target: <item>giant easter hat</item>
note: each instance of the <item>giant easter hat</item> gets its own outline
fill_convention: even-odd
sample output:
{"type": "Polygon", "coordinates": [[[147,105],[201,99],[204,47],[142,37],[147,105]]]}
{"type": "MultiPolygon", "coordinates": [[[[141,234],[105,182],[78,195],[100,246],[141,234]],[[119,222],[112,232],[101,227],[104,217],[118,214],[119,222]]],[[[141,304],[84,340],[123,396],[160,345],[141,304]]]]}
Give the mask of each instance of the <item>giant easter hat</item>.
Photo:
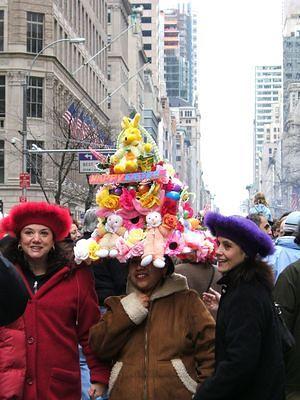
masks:
{"type": "Polygon", "coordinates": [[[156,144],[151,136],[140,123],[140,115],[136,114],[133,119],[124,117],[121,125],[122,129],[117,139],[117,151],[105,162],[106,168],[105,173],[90,175],[90,184],[96,184],[100,185],[96,195],[96,202],[98,206],[97,214],[99,218],[99,223],[91,238],[78,241],[75,247],[75,260],[79,263],[84,260],[95,260],[106,257],[115,257],[121,262],[125,262],[134,257],[142,257],[141,264],[146,266],[152,262],[155,267],[162,268],[167,263],[164,256],[177,257],[187,257],[192,252],[196,253],[198,261],[203,261],[213,258],[216,246],[215,241],[201,227],[198,220],[194,216],[194,211],[189,201],[192,197],[188,191],[188,187],[179,179],[172,165],[161,158],[156,144]]]}

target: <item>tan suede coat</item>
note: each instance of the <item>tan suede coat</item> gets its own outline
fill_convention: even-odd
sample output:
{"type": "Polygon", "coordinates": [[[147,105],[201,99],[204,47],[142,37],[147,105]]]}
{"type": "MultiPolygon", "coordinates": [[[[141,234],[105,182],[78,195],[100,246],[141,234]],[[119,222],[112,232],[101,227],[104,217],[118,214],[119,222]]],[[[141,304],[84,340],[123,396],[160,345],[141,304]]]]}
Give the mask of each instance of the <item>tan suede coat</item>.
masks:
{"type": "Polygon", "coordinates": [[[155,290],[150,299],[149,309],[144,308],[140,302],[133,288],[129,286],[129,294],[125,297],[111,297],[106,300],[108,310],[101,321],[90,330],[90,345],[100,359],[112,361],[114,365],[111,373],[109,386],[110,400],[170,400],[175,399],[190,400],[195,392],[197,384],[202,382],[213,373],[214,365],[214,333],[215,323],[196,292],[188,290],[186,278],[176,273],[165,279],[164,284],[155,290]]]}

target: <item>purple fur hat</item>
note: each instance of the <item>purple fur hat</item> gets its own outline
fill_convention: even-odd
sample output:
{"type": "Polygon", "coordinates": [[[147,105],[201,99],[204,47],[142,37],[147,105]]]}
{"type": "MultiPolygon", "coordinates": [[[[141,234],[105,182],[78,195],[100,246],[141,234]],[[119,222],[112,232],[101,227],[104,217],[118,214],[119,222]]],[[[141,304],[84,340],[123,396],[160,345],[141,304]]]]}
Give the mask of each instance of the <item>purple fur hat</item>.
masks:
{"type": "Polygon", "coordinates": [[[204,222],[214,236],[220,236],[231,240],[241,247],[248,256],[253,258],[258,254],[264,257],[274,252],[274,246],[272,240],[267,234],[260,230],[258,226],[252,221],[240,216],[229,216],[227,217],[215,212],[209,212],[205,215],[204,222]]]}

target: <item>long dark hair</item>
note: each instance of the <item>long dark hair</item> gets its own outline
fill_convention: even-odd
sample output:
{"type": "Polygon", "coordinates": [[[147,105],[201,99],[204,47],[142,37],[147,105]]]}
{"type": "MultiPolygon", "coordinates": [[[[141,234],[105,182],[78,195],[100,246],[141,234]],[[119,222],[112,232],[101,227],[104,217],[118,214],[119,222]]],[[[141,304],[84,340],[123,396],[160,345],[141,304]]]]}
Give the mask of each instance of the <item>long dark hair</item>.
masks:
{"type": "Polygon", "coordinates": [[[265,262],[260,259],[246,258],[246,260],[232,270],[230,272],[231,277],[233,284],[237,286],[237,285],[243,281],[249,283],[255,281],[255,280],[259,282],[264,286],[271,292],[273,290],[275,281],[273,272],[271,267],[265,262]]]}
{"type": "MultiPolygon", "coordinates": [[[[60,242],[55,242],[54,249],[50,250],[48,254],[47,263],[47,272],[54,269],[61,268],[66,265],[70,265],[71,261],[67,254],[65,246],[60,242]]],[[[28,268],[28,263],[24,255],[23,251],[19,249],[19,238],[15,238],[11,237],[8,243],[2,251],[3,255],[14,264],[19,264],[21,268],[28,268]]]]}

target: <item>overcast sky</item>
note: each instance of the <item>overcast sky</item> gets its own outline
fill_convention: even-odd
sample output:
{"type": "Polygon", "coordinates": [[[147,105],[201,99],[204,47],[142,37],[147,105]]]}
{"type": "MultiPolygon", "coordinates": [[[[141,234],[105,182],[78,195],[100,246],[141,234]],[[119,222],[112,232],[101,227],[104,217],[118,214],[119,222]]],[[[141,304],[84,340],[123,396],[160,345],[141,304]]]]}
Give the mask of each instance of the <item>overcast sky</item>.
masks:
{"type": "MultiPolygon", "coordinates": [[[[274,65],[281,64],[282,55],[282,5],[281,0],[250,0],[246,1],[236,0],[197,0],[192,2],[194,8],[197,12],[198,18],[199,106],[201,115],[202,151],[202,158],[205,182],[208,188],[215,196],[215,202],[224,214],[240,213],[239,207],[242,201],[247,198],[246,186],[252,182],[254,98],[255,88],[254,77],[255,65],[274,65]]],[[[178,2],[166,0],[162,0],[161,5],[165,8],[174,6],[178,2]]]]}

